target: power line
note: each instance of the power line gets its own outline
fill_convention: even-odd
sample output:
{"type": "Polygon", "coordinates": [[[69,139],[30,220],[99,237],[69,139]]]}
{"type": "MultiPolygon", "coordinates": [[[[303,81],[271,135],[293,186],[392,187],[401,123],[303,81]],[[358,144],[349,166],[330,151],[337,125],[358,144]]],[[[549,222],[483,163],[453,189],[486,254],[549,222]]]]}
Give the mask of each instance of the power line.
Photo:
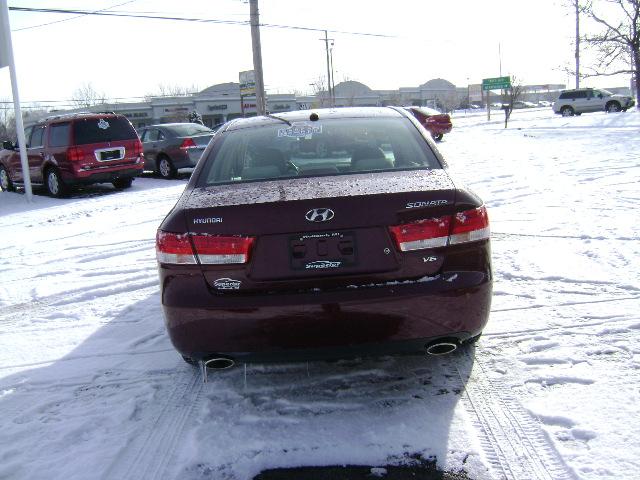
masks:
{"type": "MultiPolygon", "coordinates": [[[[22,31],[37,28],[68,21],[84,17],[87,14],[83,14],[60,20],[50,22],[42,24],[25,27],[13,30],[14,31],[22,31]]],[[[93,11],[93,13],[106,11],[107,10],[128,4],[136,2],[138,0],[130,0],[125,2],[107,7],[102,9],[93,11]]]]}
{"type": "MultiPolygon", "coordinates": [[[[108,12],[100,10],[96,11],[63,9],[55,9],[24,7],[9,7],[9,10],[32,13],[74,14],[82,16],[89,15],[98,16],[117,17],[134,18],[154,20],[164,20],[203,23],[225,24],[230,25],[251,26],[249,21],[218,19],[209,19],[185,17],[153,15],[148,15],[131,12],[108,12]]],[[[302,26],[270,24],[260,24],[260,27],[284,29],[289,29],[319,32],[328,32],[342,34],[387,38],[397,38],[393,35],[379,34],[375,33],[331,30],[302,26]]]]}

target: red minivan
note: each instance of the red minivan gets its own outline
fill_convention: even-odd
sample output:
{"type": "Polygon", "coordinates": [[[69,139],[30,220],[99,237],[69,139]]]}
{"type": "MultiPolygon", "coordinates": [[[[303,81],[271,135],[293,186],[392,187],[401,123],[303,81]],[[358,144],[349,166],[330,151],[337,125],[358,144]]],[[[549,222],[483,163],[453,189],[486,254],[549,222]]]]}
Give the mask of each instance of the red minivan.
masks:
{"type": "MultiPolygon", "coordinates": [[[[80,113],[51,117],[25,129],[26,144],[31,182],[35,185],[43,185],[49,194],[54,197],[62,197],[75,185],[102,183],[112,183],[116,189],[124,189],[130,187],[134,178],[142,172],[144,167],[142,145],[134,128],[124,115],[110,113],[80,113]]],[[[24,182],[19,150],[17,145],[10,145],[6,142],[0,154],[0,187],[4,190],[10,190],[24,182]]]]}

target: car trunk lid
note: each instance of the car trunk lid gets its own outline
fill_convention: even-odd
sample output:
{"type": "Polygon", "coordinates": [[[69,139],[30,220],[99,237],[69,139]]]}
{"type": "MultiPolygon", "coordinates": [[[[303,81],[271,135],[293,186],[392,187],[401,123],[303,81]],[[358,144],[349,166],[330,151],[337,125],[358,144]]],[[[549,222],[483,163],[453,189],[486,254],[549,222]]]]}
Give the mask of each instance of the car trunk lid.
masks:
{"type": "MultiPolygon", "coordinates": [[[[397,272],[397,278],[410,276],[414,270],[406,265],[389,231],[390,226],[436,216],[445,209],[451,209],[455,200],[455,188],[444,170],[412,171],[338,176],[329,178],[307,178],[217,186],[194,190],[185,204],[185,218],[190,234],[197,236],[229,237],[238,236],[254,238],[249,262],[241,266],[201,264],[202,270],[210,285],[221,279],[221,270],[233,270],[235,277],[242,276],[245,284],[285,281],[289,279],[314,279],[339,276],[359,276],[384,272],[397,272]]],[[[420,267],[420,274],[434,274],[442,262],[430,262],[420,267]]]]}

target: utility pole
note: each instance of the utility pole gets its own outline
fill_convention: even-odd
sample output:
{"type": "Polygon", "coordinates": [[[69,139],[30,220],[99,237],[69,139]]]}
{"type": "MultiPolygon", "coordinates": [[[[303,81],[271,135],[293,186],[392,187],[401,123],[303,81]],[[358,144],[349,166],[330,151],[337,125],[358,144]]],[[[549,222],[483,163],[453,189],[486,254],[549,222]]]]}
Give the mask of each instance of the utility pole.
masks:
{"type": "Polygon", "coordinates": [[[266,115],[266,107],[263,74],[261,50],[259,24],[258,0],[250,0],[250,17],[252,44],[254,70],[255,74],[256,102],[257,116],[266,115]]]}
{"type": "Polygon", "coordinates": [[[575,50],[575,62],[576,66],[575,77],[575,88],[578,89],[579,87],[579,82],[580,74],[579,76],[580,64],[580,58],[579,60],[580,52],[580,42],[579,19],[579,0],[574,0],[576,20],[576,27],[575,50]]]}
{"type": "Polygon", "coordinates": [[[330,63],[331,79],[332,99],[332,103],[335,108],[335,87],[333,61],[333,49],[334,43],[332,39],[331,43],[331,47],[329,52],[330,54],[330,63]]]}
{"type": "Polygon", "coordinates": [[[334,94],[331,85],[331,71],[329,53],[329,44],[328,31],[324,29],[325,39],[320,39],[325,42],[326,55],[327,71],[327,90],[329,98],[329,104],[332,108],[334,105],[334,94]]]}

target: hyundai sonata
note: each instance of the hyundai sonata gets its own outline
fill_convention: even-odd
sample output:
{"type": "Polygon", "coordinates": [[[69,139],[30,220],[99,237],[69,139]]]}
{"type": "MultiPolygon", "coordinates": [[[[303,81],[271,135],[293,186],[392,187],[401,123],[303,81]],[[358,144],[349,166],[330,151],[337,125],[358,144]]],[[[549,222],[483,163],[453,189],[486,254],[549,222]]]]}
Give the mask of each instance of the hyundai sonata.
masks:
{"type": "Polygon", "coordinates": [[[402,108],[346,108],[331,110],[302,111],[235,120],[222,127],[209,144],[180,199],[158,229],[156,246],[165,323],[174,346],[188,362],[221,368],[237,362],[339,358],[371,354],[446,353],[477,338],[488,320],[492,288],[488,216],[483,201],[453,178],[429,134],[411,114],[402,108]],[[320,140],[333,147],[320,154],[304,145],[320,140]]]}

